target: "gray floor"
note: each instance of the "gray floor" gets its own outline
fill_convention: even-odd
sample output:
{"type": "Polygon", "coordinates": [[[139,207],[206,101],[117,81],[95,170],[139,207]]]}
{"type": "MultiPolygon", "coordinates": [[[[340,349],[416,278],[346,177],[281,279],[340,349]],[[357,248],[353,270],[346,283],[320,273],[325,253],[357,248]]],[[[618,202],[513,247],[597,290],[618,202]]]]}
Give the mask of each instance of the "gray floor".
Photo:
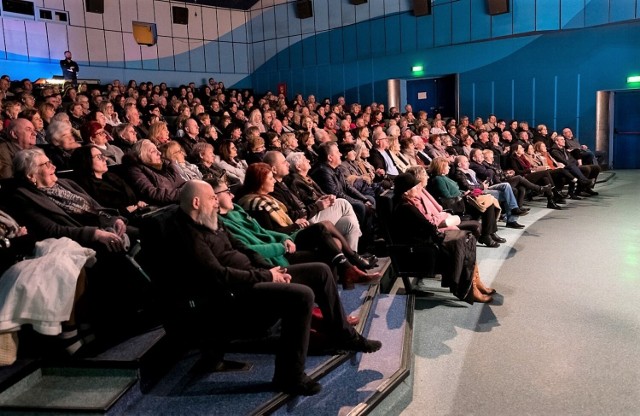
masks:
{"type": "Polygon", "coordinates": [[[595,186],[600,196],[570,203],[564,211],[545,210],[540,200],[532,202],[532,213],[519,221],[528,226],[522,231],[503,229],[498,232],[509,241],[498,249],[477,248],[483,280],[497,289],[500,295],[491,305],[468,305],[453,301],[449,294],[417,301],[414,325],[414,369],[413,400],[403,415],[640,415],[640,220],[638,209],[640,198],[640,171],[621,171],[608,183],[595,186]]]}

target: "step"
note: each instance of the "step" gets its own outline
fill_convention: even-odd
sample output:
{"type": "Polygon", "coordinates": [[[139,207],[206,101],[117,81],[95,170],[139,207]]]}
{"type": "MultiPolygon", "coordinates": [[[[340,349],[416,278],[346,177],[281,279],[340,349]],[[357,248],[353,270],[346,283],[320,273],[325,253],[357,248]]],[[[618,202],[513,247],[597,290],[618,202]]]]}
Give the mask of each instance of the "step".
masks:
{"type": "Polygon", "coordinates": [[[401,295],[379,295],[375,300],[369,319],[370,323],[367,333],[368,338],[381,340],[384,344],[381,350],[373,354],[356,354],[319,380],[324,389],[320,394],[310,397],[296,398],[276,411],[276,415],[294,414],[304,415],[308,414],[323,415],[347,414],[354,415],[368,413],[388,394],[409,375],[411,357],[413,297],[401,295]]]}

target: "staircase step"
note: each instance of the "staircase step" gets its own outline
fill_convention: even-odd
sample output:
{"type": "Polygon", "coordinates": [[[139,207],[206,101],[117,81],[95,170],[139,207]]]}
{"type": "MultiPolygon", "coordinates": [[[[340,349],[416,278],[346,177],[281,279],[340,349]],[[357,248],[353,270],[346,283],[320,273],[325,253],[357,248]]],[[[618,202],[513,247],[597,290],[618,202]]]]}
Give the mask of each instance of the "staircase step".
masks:
{"type": "Polygon", "coordinates": [[[370,315],[370,325],[367,332],[369,338],[381,340],[384,344],[381,350],[373,354],[357,354],[320,380],[324,390],[319,394],[311,397],[297,398],[275,412],[276,415],[295,414],[333,415],[338,414],[356,414],[369,411],[409,374],[411,351],[411,319],[413,311],[413,297],[401,295],[379,295],[376,299],[370,315]]]}

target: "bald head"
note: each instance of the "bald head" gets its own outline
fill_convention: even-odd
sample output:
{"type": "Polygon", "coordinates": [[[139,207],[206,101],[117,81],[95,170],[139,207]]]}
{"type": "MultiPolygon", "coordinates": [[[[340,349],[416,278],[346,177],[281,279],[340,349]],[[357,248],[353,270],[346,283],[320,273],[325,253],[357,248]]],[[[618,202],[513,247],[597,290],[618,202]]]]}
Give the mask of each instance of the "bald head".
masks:
{"type": "Polygon", "coordinates": [[[207,183],[201,180],[190,180],[183,186],[180,195],[180,207],[185,213],[189,214],[195,210],[197,211],[197,202],[194,201],[197,199],[202,199],[203,195],[205,195],[207,190],[208,189],[212,190],[211,186],[207,183]]]}
{"type": "Polygon", "coordinates": [[[13,141],[23,150],[29,149],[35,146],[36,142],[36,134],[34,126],[28,119],[19,118],[11,121],[7,128],[7,136],[13,141]]]}

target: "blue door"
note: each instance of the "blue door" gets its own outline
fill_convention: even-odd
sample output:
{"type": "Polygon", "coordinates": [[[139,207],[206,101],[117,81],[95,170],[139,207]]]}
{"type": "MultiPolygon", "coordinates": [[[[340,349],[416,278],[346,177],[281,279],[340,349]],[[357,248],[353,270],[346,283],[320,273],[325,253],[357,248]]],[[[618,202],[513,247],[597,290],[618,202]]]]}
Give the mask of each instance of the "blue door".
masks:
{"type": "Polygon", "coordinates": [[[612,163],[614,169],[640,169],[640,90],[630,91],[616,92],[614,100],[614,126],[613,149],[613,159],[612,163]]]}
{"type": "MultiPolygon", "coordinates": [[[[421,110],[426,111],[429,118],[433,118],[434,115],[439,112],[443,118],[452,117],[456,117],[455,110],[455,104],[456,100],[455,93],[455,74],[443,77],[426,79],[408,80],[406,84],[407,97],[406,102],[412,106],[414,114],[421,110]]],[[[404,109],[400,109],[402,113],[404,109]]]]}

